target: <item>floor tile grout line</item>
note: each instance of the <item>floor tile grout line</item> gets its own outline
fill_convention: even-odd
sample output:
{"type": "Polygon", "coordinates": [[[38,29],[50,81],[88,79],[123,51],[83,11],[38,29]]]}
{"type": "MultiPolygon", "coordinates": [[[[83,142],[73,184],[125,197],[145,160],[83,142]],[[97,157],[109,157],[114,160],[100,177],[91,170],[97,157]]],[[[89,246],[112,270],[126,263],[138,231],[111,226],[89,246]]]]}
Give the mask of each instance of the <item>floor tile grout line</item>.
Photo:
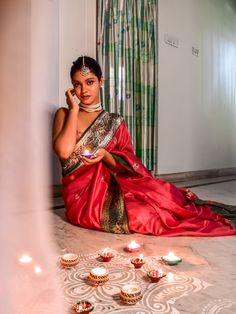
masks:
{"type": "Polygon", "coordinates": [[[209,185],[213,185],[222,183],[236,181],[236,179],[227,179],[229,180],[216,181],[212,182],[195,184],[183,185],[183,187],[199,187],[209,185]]]}

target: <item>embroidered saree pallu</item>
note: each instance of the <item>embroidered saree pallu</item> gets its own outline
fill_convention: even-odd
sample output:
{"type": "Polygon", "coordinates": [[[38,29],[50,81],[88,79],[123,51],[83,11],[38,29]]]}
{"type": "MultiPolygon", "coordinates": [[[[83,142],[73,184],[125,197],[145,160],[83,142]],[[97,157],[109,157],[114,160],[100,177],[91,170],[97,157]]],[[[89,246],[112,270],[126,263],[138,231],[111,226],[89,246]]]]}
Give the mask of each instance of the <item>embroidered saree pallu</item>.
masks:
{"type": "Polygon", "coordinates": [[[234,226],[236,219],[236,208],[233,206],[199,200],[196,195],[187,189],[179,189],[173,185],[161,179],[155,179],[134,154],[132,143],[128,130],[122,117],[117,114],[111,114],[103,110],[78,141],[72,154],[67,160],[62,161],[63,185],[63,196],[68,220],[74,224],[86,228],[116,233],[125,233],[134,232],[146,234],[169,236],[191,235],[200,236],[216,236],[236,234],[234,226]],[[116,169],[111,170],[103,161],[91,166],[85,166],[80,160],[80,155],[85,149],[89,149],[93,154],[100,148],[104,148],[111,153],[116,161],[116,169]]]}

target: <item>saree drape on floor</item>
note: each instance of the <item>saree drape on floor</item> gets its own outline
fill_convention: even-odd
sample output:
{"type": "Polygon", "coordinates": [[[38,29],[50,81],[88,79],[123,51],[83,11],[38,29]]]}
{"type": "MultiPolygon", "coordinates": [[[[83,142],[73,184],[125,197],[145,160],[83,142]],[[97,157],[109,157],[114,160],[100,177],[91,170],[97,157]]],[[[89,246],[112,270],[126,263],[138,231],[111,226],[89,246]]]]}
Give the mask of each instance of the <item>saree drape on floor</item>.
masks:
{"type": "MultiPolygon", "coordinates": [[[[124,121],[118,114],[113,114],[103,111],[86,131],[77,143],[74,151],[68,159],[62,162],[63,176],[63,196],[68,220],[74,224],[86,228],[118,233],[124,233],[133,232],[165,236],[219,236],[236,234],[236,230],[231,222],[220,214],[222,206],[218,203],[199,200],[196,195],[186,189],[180,189],[172,184],[161,179],[154,178],[138,159],[134,153],[130,136],[124,121]],[[95,153],[101,146],[113,155],[117,163],[116,169],[111,170],[103,161],[91,166],[85,166],[80,160],[79,156],[86,148],[95,153]],[[217,214],[213,212],[216,207],[217,214]]],[[[225,206],[224,213],[228,219],[236,219],[236,208],[232,206],[225,206]]]]}

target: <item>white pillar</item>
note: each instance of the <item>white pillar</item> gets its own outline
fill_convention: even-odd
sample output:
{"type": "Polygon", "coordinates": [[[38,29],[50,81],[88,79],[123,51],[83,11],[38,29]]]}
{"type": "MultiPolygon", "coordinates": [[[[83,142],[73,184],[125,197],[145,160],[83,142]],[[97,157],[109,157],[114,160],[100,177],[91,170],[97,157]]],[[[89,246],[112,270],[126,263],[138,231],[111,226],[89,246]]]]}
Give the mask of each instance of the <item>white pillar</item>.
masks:
{"type": "Polygon", "coordinates": [[[44,314],[55,313],[62,314],[66,313],[63,303],[63,298],[59,291],[55,274],[56,268],[56,250],[51,235],[52,231],[50,222],[48,193],[49,181],[49,145],[50,141],[49,120],[51,108],[58,100],[58,51],[57,47],[58,39],[58,1],[40,0],[9,0],[0,2],[0,40],[1,44],[0,55],[0,65],[1,73],[0,84],[1,88],[0,99],[0,163],[1,167],[0,186],[1,200],[0,223],[0,245],[1,249],[0,268],[0,293],[1,297],[0,308],[0,313],[9,314],[44,314]],[[21,263],[19,259],[24,253],[32,256],[32,261],[28,264],[21,263]]]}

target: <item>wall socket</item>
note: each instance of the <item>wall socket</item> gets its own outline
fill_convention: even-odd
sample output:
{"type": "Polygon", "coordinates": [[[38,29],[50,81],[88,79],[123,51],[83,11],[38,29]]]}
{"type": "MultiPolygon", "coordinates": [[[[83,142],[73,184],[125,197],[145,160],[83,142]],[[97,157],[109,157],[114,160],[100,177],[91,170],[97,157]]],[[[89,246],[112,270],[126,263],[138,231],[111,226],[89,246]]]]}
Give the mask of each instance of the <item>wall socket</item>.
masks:
{"type": "Polygon", "coordinates": [[[166,35],[165,33],[164,38],[165,43],[171,46],[178,48],[179,44],[179,40],[167,34],[166,35]]]}
{"type": "Polygon", "coordinates": [[[199,53],[199,49],[193,46],[192,47],[192,53],[193,55],[198,57],[199,53]]]}

